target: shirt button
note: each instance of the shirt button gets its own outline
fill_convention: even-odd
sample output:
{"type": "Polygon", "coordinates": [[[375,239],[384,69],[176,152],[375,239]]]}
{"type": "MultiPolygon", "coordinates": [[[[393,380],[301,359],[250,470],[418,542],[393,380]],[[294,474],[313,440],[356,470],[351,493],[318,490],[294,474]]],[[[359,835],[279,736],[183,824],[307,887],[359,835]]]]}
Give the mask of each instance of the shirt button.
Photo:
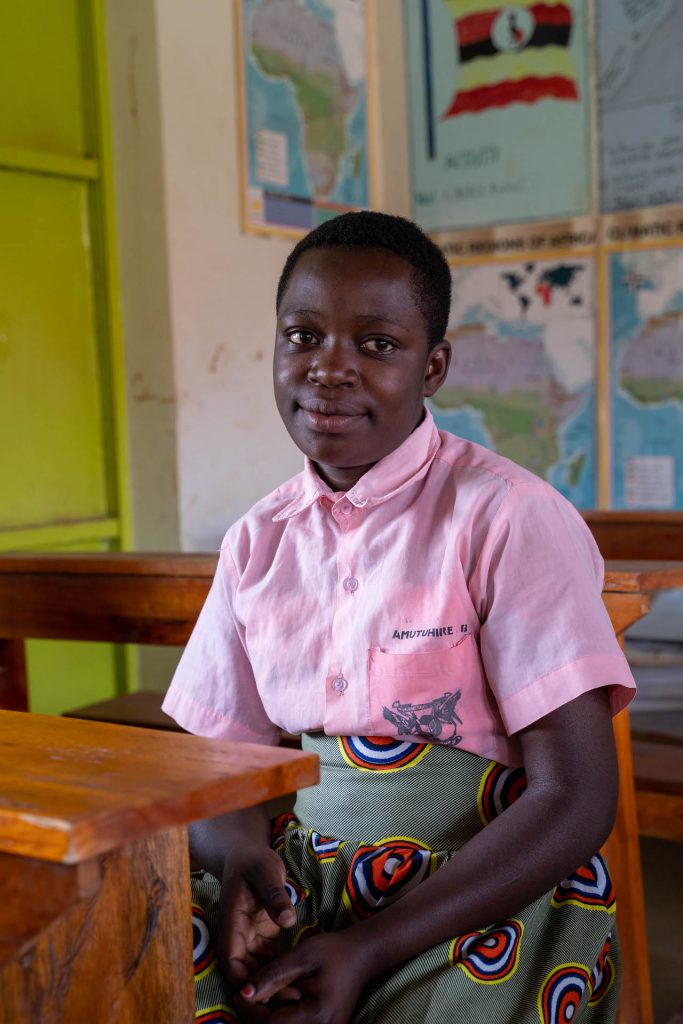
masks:
{"type": "Polygon", "coordinates": [[[348,687],[348,682],[341,673],[333,679],[331,684],[332,688],[338,695],[342,695],[348,687]]]}
{"type": "Polygon", "coordinates": [[[357,590],[359,585],[358,580],[354,577],[351,576],[346,578],[343,582],[343,586],[344,590],[348,593],[353,593],[357,590]]]}
{"type": "Polygon", "coordinates": [[[341,504],[340,509],[341,513],[345,515],[350,515],[353,511],[353,507],[351,503],[346,501],[341,504]]]}

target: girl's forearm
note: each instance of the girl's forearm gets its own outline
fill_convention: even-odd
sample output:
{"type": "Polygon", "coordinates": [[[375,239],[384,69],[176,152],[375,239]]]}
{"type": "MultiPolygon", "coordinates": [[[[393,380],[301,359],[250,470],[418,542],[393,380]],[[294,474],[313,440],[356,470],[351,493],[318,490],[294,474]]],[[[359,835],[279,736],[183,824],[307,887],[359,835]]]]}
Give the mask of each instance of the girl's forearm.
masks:
{"type": "Polygon", "coordinates": [[[587,808],[561,790],[533,793],[529,791],[477,835],[434,875],[389,907],[343,933],[363,968],[366,980],[395,967],[438,943],[504,920],[540,897],[596,853],[609,831],[609,822],[595,823],[587,808]]]}

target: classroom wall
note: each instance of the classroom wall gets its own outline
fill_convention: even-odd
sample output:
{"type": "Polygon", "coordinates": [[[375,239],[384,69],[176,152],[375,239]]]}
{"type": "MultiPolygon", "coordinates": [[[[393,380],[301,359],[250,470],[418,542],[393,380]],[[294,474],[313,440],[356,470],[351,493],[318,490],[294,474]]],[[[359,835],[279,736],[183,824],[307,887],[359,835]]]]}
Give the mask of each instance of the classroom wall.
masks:
{"type": "MultiPolygon", "coordinates": [[[[224,0],[203,0],[199,5],[180,0],[110,0],[108,8],[112,98],[127,371],[135,545],[140,548],[176,546],[186,550],[215,550],[227,526],[259,498],[301,467],[301,457],[282,428],[271,396],[271,349],[274,330],[274,295],[280,270],[292,243],[283,239],[246,236],[239,229],[239,158],[234,4],[224,0]]],[[[379,0],[373,12],[373,46],[376,184],[374,204],[393,213],[409,213],[403,44],[400,0],[379,0]]]]}
{"type": "Polygon", "coordinates": [[[116,0],[107,4],[107,52],[109,72],[123,331],[124,335],[129,453],[129,476],[134,548],[138,550],[175,550],[179,542],[178,484],[176,458],[176,398],[169,291],[168,237],[164,198],[165,187],[162,160],[160,100],[155,11],[151,0],[116,0]]]}

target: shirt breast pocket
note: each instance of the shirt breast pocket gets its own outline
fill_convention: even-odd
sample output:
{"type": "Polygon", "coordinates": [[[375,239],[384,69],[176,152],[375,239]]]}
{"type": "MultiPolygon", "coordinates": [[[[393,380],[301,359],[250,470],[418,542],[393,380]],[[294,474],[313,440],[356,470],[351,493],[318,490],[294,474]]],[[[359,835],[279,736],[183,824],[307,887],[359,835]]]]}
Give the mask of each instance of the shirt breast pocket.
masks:
{"type": "Polygon", "coordinates": [[[389,653],[373,647],[369,652],[369,695],[370,725],[373,734],[457,746],[461,741],[464,722],[463,705],[467,705],[467,691],[483,686],[483,673],[476,644],[472,636],[468,635],[456,644],[447,648],[417,653],[389,653]]]}

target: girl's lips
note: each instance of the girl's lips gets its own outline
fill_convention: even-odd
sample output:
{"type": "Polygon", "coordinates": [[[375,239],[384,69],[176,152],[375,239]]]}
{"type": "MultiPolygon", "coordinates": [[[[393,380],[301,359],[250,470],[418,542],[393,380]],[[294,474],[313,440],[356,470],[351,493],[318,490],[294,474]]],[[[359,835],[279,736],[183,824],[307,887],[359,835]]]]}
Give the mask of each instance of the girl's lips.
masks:
{"type": "Polygon", "coordinates": [[[302,407],[301,412],[308,427],[316,432],[325,433],[342,433],[354,426],[362,419],[364,414],[360,413],[341,412],[333,413],[324,413],[302,407]]]}

